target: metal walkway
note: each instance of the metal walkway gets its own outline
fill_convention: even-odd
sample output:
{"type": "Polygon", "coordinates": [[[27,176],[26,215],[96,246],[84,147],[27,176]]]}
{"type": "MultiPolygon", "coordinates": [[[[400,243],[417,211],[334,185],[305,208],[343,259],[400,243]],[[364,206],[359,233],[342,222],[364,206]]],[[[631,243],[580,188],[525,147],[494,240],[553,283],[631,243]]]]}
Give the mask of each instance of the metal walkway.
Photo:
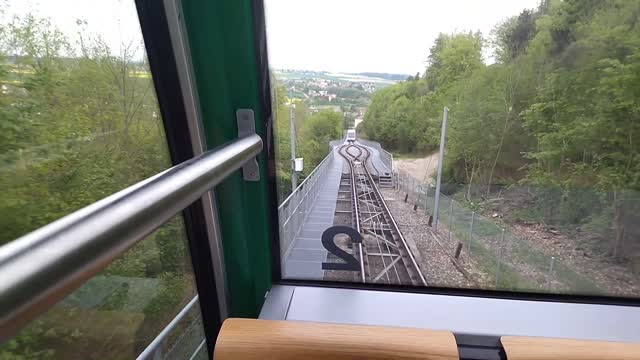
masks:
{"type": "MultiPolygon", "coordinates": [[[[279,208],[279,215],[281,239],[281,253],[283,278],[321,280],[324,276],[321,263],[326,261],[327,253],[321,242],[321,235],[325,230],[333,225],[337,199],[344,164],[344,159],[339,155],[337,147],[343,141],[332,141],[331,145],[333,150],[300,185],[293,194],[282,203],[279,208]]],[[[371,149],[374,166],[381,172],[388,171],[389,167],[380,158],[380,149],[367,142],[364,146],[371,149]]]]}
{"type": "Polygon", "coordinates": [[[336,151],[332,151],[323,162],[327,162],[322,172],[318,177],[317,188],[312,194],[311,206],[296,212],[300,216],[304,216],[302,223],[287,251],[283,266],[283,277],[298,279],[323,279],[324,273],[320,264],[326,260],[327,252],[321,244],[321,235],[325,230],[333,225],[333,221],[343,165],[342,159],[336,151]]]}

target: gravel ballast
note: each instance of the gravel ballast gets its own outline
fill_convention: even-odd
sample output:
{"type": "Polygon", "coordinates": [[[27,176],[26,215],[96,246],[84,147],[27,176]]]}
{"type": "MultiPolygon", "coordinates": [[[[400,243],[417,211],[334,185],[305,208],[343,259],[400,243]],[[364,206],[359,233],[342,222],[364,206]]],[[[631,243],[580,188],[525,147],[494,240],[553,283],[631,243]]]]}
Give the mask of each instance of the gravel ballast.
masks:
{"type": "Polygon", "coordinates": [[[405,239],[414,243],[420,252],[419,261],[422,272],[426,279],[429,286],[444,287],[478,288],[482,282],[483,275],[476,270],[463,252],[458,260],[458,265],[461,270],[451,261],[457,245],[456,240],[449,242],[448,237],[436,232],[428,224],[428,218],[421,209],[413,210],[413,204],[410,199],[405,204],[404,194],[390,189],[381,189],[387,205],[405,239]]]}

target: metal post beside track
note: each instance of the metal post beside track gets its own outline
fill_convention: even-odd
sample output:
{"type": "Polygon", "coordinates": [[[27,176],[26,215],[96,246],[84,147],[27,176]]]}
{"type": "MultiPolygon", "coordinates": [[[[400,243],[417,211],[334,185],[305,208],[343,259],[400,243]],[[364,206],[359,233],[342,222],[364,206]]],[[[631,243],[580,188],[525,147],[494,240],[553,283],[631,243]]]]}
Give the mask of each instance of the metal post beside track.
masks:
{"type": "Polygon", "coordinates": [[[440,152],[439,156],[437,177],[436,186],[436,191],[434,205],[434,225],[437,229],[438,221],[439,202],[441,187],[442,167],[443,165],[446,133],[446,129],[448,114],[448,108],[445,106],[444,108],[441,132],[440,147],[440,152]]]}
{"type": "Polygon", "coordinates": [[[501,229],[501,239],[499,244],[498,245],[500,249],[499,250],[499,256],[497,261],[496,278],[495,283],[495,287],[497,290],[499,283],[499,278],[501,267],[501,266],[505,244],[505,229],[501,229]]]}
{"type": "Polygon", "coordinates": [[[471,245],[473,238],[473,231],[475,216],[475,210],[472,214],[470,225],[470,229],[468,247],[468,254],[470,258],[471,256],[471,245]]]}
{"type": "Polygon", "coordinates": [[[449,240],[451,240],[452,236],[452,225],[454,220],[453,213],[453,205],[454,201],[452,198],[450,202],[449,221],[449,240]]]}
{"type": "Polygon", "coordinates": [[[548,290],[550,287],[551,283],[551,279],[553,272],[554,268],[555,258],[553,255],[550,259],[550,261],[547,276],[545,287],[548,290]]]}

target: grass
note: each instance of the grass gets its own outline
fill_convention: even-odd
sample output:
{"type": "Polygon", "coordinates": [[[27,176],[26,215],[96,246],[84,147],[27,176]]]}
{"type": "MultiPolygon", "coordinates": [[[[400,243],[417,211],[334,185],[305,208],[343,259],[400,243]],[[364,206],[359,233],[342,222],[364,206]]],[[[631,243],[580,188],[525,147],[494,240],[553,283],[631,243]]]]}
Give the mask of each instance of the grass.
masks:
{"type": "MultiPolygon", "coordinates": [[[[473,230],[473,240],[471,244],[471,255],[476,261],[478,267],[494,279],[498,276],[497,289],[508,290],[545,291],[541,286],[544,282],[542,278],[530,279],[520,274],[520,270],[502,262],[497,276],[499,256],[495,251],[483,244],[485,238],[491,238],[498,239],[501,235],[503,224],[498,224],[476,214],[473,230]]],[[[547,255],[532,247],[522,240],[518,238],[507,229],[505,236],[505,241],[511,243],[513,260],[530,266],[540,274],[544,274],[548,272],[551,256],[547,255]]],[[[572,293],[579,293],[598,294],[603,292],[594,282],[570,268],[557,259],[554,266],[553,278],[562,283],[572,293]]],[[[464,248],[468,249],[469,241],[470,217],[471,209],[461,208],[457,205],[454,214],[453,235],[464,244],[464,248]]],[[[445,202],[443,209],[448,209],[440,212],[440,218],[443,224],[448,228],[449,224],[449,214],[448,207],[445,202]]]]}
{"type": "MultiPolygon", "coordinates": [[[[496,254],[482,243],[481,235],[497,235],[492,230],[496,228],[495,226],[488,226],[478,223],[474,223],[474,236],[470,246],[471,248],[470,254],[473,259],[480,270],[491,277],[491,283],[486,285],[497,285],[494,289],[503,290],[522,291],[541,290],[539,286],[533,281],[520,274],[518,270],[508,264],[501,262],[498,270],[498,262],[500,261],[496,254]],[[477,229],[483,231],[476,232],[477,229]]],[[[459,231],[454,228],[453,233],[454,237],[463,244],[465,251],[469,248],[469,232],[463,227],[458,227],[459,231]]],[[[444,224],[448,224],[448,217],[443,217],[444,224]]]]}
{"type": "MultiPolygon", "coordinates": [[[[499,258],[492,250],[486,247],[483,243],[482,237],[494,237],[501,236],[501,228],[495,224],[484,221],[480,218],[476,218],[474,222],[474,236],[471,242],[471,256],[475,261],[480,270],[491,277],[491,283],[486,285],[494,285],[497,278],[497,284],[496,289],[505,290],[540,290],[539,286],[533,281],[523,276],[513,267],[503,262],[500,265],[498,274],[498,264],[499,258]]],[[[461,242],[466,252],[469,247],[469,242],[470,218],[460,216],[458,208],[458,216],[454,218],[454,223],[452,229],[454,238],[461,242]]],[[[447,229],[449,226],[449,215],[448,210],[440,212],[440,221],[447,229]]],[[[443,207],[448,209],[448,206],[443,207]]]]}

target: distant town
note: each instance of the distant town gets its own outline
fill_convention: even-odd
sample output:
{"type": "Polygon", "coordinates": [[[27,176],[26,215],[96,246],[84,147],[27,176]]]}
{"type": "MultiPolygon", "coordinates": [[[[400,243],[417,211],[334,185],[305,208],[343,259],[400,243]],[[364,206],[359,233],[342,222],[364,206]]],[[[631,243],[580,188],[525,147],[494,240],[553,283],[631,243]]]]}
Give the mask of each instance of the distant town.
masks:
{"type": "Polygon", "coordinates": [[[361,120],[373,94],[377,89],[392,85],[407,78],[411,75],[380,73],[336,73],[332,72],[284,69],[275,69],[273,73],[277,81],[284,89],[288,98],[295,102],[306,102],[311,113],[327,109],[342,112],[349,119],[353,121],[356,127],[361,120]]]}

